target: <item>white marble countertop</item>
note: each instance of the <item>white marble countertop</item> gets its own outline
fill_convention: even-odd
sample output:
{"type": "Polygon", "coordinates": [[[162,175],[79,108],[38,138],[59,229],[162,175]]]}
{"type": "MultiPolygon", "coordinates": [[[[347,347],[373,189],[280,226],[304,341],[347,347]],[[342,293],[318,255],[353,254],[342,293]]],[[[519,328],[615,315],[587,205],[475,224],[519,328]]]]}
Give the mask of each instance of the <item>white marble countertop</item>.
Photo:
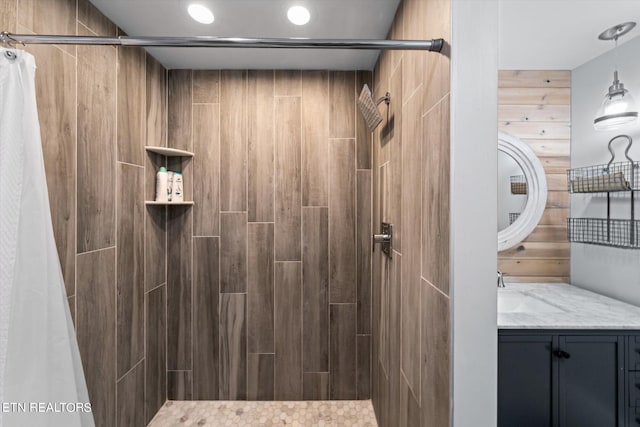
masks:
{"type": "Polygon", "coordinates": [[[600,329],[621,330],[640,329],[640,307],[621,302],[574,286],[560,283],[507,283],[505,288],[498,288],[498,329],[600,329]]]}

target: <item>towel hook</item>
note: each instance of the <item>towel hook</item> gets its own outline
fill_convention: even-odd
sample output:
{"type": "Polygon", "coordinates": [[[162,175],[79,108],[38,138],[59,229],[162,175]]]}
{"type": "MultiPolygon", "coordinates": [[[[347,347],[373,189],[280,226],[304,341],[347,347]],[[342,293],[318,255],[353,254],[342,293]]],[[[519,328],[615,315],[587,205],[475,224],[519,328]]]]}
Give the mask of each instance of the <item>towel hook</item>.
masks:
{"type": "Polygon", "coordinates": [[[608,149],[612,157],[611,158],[607,165],[606,170],[609,170],[610,165],[614,161],[615,157],[615,153],[612,147],[612,143],[619,138],[623,138],[627,139],[628,143],[624,153],[626,158],[636,167],[637,167],[632,159],[629,155],[629,151],[632,146],[633,141],[631,137],[627,135],[617,135],[610,140],[608,144],[608,149]]]}

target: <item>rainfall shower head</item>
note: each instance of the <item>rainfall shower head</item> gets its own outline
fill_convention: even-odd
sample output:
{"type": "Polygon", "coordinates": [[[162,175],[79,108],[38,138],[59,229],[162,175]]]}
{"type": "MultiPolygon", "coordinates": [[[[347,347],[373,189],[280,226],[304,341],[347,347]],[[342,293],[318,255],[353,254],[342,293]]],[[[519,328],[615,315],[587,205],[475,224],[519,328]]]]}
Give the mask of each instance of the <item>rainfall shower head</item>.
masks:
{"type": "Polygon", "coordinates": [[[365,84],[357,101],[358,107],[364,119],[370,133],[379,125],[382,120],[382,116],[377,108],[379,104],[384,101],[388,106],[390,102],[390,94],[387,92],[383,97],[376,101],[374,101],[372,93],[367,84],[365,84]]]}

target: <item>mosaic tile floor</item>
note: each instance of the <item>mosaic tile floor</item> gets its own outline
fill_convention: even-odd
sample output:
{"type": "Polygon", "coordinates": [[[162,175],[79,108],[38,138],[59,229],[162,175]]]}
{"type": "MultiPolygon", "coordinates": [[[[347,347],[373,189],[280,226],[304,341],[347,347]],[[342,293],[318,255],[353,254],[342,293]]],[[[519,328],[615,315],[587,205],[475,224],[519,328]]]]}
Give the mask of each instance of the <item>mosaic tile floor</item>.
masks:
{"type": "Polygon", "coordinates": [[[200,426],[223,427],[285,426],[304,427],[377,427],[374,411],[369,399],[359,401],[319,401],[279,402],[235,401],[168,401],[150,423],[148,427],[200,426]]]}

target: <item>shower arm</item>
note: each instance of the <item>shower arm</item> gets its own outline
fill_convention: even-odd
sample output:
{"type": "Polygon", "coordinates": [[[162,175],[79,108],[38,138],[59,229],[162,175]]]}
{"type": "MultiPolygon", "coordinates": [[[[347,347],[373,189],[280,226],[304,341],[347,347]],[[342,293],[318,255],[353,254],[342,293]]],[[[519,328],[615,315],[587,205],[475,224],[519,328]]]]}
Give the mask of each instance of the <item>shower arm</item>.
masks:
{"type": "Polygon", "coordinates": [[[6,45],[12,47],[16,44],[40,44],[97,45],[175,47],[265,48],[314,49],[349,49],[372,50],[422,50],[440,52],[444,44],[444,39],[418,40],[386,40],[364,39],[318,39],[296,38],[252,38],[230,37],[201,36],[191,37],[141,37],[123,36],[115,37],[93,36],[15,34],[7,32],[0,32],[0,41],[6,45]]]}
{"type": "Polygon", "coordinates": [[[386,91],[385,95],[380,98],[376,101],[376,106],[380,105],[383,101],[387,105],[389,105],[391,100],[390,93],[386,91]]]}

